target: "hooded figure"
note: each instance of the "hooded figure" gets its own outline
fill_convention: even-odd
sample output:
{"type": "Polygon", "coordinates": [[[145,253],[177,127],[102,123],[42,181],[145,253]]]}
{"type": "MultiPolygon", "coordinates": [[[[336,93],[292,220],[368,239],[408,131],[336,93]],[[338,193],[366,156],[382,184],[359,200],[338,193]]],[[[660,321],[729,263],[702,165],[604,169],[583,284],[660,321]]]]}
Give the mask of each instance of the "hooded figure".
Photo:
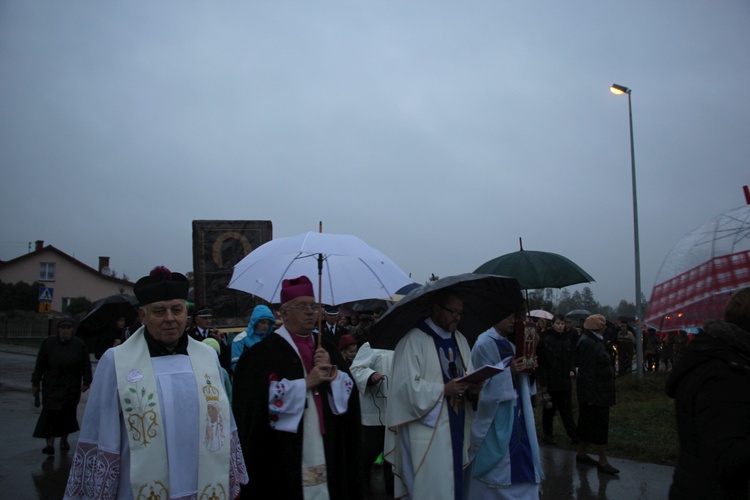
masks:
{"type": "Polygon", "coordinates": [[[697,335],[683,351],[670,374],[666,388],[667,395],[675,399],[675,414],[680,447],[679,457],[669,495],[669,499],[748,499],[750,490],[750,286],[735,293],[725,308],[725,321],[708,321],[704,326],[704,333],[697,335]]]}
{"type": "Polygon", "coordinates": [[[260,341],[273,331],[273,327],[276,319],[270,308],[264,305],[258,305],[253,310],[246,330],[235,336],[232,345],[232,351],[231,366],[233,371],[235,369],[237,362],[244,351],[260,341]],[[258,325],[263,319],[268,322],[266,326],[258,325]]]}

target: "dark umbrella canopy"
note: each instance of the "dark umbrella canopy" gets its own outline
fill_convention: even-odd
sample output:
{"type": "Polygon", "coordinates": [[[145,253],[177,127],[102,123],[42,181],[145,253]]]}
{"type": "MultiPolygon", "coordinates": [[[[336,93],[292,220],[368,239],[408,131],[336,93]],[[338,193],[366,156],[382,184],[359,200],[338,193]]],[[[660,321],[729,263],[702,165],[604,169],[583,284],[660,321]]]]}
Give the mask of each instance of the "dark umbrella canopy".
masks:
{"type": "Polygon", "coordinates": [[[78,330],[79,335],[86,337],[95,336],[114,326],[114,324],[118,318],[124,317],[127,325],[132,324],[137,316],[137,309],[138,303],[135,296],[127,294],[119,294],[110,296],[95,302],[89,309],[79,325],[78,330]]]}
{"type": "Polygon", "coordinates": [[[398,290],[396,291],[396,295],[405,295],[414,290],[421,287],[422,285],[418,283],[411,283],[409,284],[404,286],[398,290]]]}
{"type": "Polygon", "coordinates": [[[523,299],[518,281],[514,278],[476,274],[461,274],[440,279],[429,283],[408,293],[405,297],[384,314],[374,326],[368,337],[372,348],[394,349],[401,338],[421,320],[430,316],[431,308],[437,294],[446,290],[454,291],[464,300],[463,314],[457,328],[467,339],[472,346],[478,335],[497,323],[503,318],[517,310],[523,303],[523,299]]]}
{"type": "Polygon", "coordinates": [[[589,311],[584,309],[577,309],[569,312],[565,315],[566,318],[571,319],[584,319],[593,314],[589,311]]]}
{"type": "Polygon", "coordinates": [[[480,273],[514,277],[518,279],[521,289],[562,288],[571,285],[595,281],[592,277],[576,264],[565,257],[551,252],[531,251],[522,250],[506,254],[491,260],[476,268],[475,273],[480,273]]]}
{"type": "Polygon", "coordinates": [[[378,309],[386,310],[399,300],[409,292],[417,288],[421,287],[421,285],[417,283],[410,283],[397,290],[392,297],[385,299],[367,299],[350,303],[349,305],[352,310],[358,312],[364,312],[375,311],[378,309]]]}

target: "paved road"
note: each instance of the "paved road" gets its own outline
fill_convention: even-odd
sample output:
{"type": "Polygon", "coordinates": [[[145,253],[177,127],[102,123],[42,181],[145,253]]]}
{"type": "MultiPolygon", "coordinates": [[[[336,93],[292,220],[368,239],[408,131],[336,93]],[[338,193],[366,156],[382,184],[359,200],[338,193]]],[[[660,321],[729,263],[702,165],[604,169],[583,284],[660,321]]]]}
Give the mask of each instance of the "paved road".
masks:
{"type": "MultiPolygon", "coordinates": [[[[0,414],[0,472],[0,498],[55,500],[62,498],[73,453],[62,454],[58,448],[52,458],[42,454],[43,440],[31,437],[40,409],[34,408],[30,387],[30,380],[35,358],[35,350],[0,344],[0,392],[3,410],[0,414]]],[[[671,467],[611,458],[612,464],[621,470],[619,478],[597,474],[596,468],[576,466],[572,452],[555,447],[544,446],[542,450],[542,460],[546,478],[542,485],[543,499],[548,500],[588,499],[607,500],[659,500],[666,499],[672,473],[671,467]]],[[[379,469],[373,469],[373,492],[367,496],[368,500],[386,500],[379,469]]],[[[78,409],[80,423],[87,398],[85,393],[78,409]]],[[[70,444],[75,447],[78,433],[71,435],[70,444]]]]}

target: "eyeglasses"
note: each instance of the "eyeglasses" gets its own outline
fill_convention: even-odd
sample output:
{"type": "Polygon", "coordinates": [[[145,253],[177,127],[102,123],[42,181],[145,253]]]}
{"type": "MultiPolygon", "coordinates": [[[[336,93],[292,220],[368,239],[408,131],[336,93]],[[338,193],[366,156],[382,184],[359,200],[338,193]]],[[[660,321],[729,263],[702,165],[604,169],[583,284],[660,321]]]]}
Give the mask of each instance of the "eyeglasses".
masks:
{"type": "Polygon", "coordinates": [[[452,317],[457,318],[464,316],[464,314],[462,311],[458,311],[444,306],[442,304],[438,304],[440,308],[450,313],[452,317]]]}
{"type": "Polygon", "coordinates": [[[318,305],[316,304],[298,304],[300,305],[288,306],[284,306],[285,309],[294,309],[303,312],[313,312],[317,309],[318,305]]]}

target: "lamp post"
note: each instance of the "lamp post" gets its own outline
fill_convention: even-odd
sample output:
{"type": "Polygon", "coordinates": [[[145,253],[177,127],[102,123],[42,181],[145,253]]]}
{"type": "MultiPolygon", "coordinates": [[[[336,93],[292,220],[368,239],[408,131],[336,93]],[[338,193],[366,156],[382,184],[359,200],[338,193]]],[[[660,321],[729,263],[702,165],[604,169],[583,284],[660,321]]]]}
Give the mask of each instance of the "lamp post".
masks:
{"type": "Polygon", "coordinates": [[[630,135],[631,159],[632,189],[634,233],[635,272],[636,314],[636,353],[638,380],[643,380],[643,378],[642,318],[640,259],[639,230],[637,202],[636,174],[634,150],[633,127],[631,96],[632,89],[613,83],[610,89],[612,93],[620,95],[627,94],[628,100],[630,135]]]}

